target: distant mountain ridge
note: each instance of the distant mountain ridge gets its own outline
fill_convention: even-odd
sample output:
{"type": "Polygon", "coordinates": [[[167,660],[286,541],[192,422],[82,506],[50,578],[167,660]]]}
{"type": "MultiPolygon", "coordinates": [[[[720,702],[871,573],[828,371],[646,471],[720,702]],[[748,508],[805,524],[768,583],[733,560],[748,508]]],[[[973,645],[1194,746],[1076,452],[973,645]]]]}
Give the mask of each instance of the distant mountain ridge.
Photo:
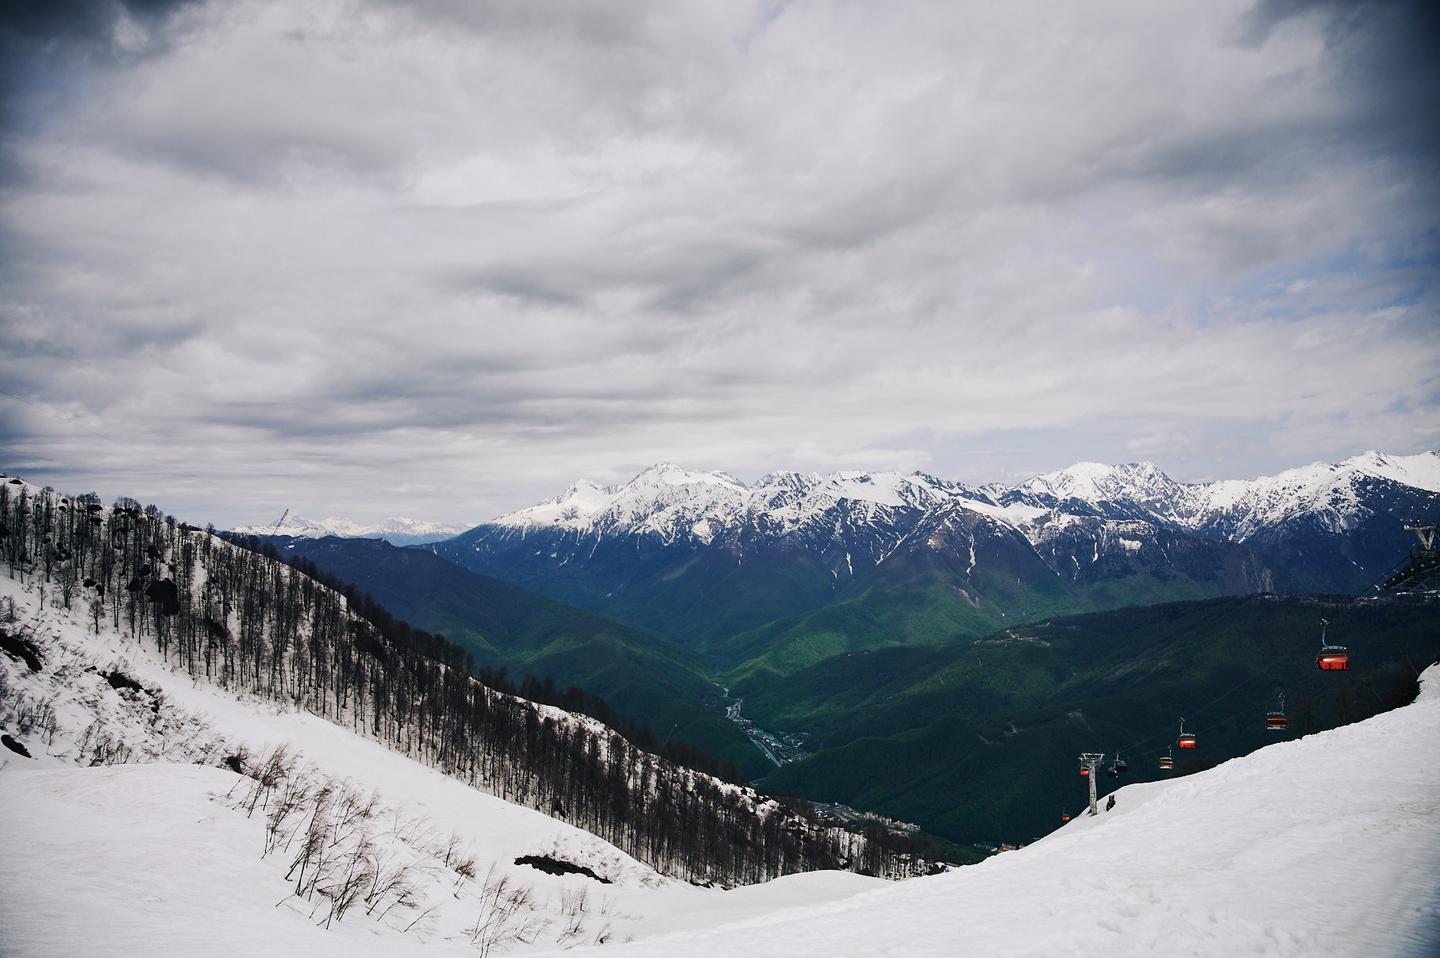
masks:
{"type": "Polygon", "coordinates": [[[579,481],[559,496],[510,513],[427,548],[472,570],[512,581],[710,651],[723,667],[793,668],[854,649],[972,637],[1017,621],[1135,604],[1271,591],[1358,592],[1384,575],[1411,545],[1405,522],[1440,520],[1440,453],[1399,456],[1370,452],[1336,463],[1318,463],[1255,479],[1181,484],[1152,463],[1080,464],[1013,484],[968,485],[921,472],[771,473],[751,485],[727,474],[658,463],[618,487],[579,481]]]}
{"type": "Polygon", "coordinates": [[[240,526],[230,531],[246,535],[274,535],[295,538],[317,539],[326,537],[384,539],[395,545],[415,545],[438,541],[455,536],[464,530],[459,527],[406,517],[387,517],[377,523],[366,524],[339,517],[312,520],[296,515],[286,515],[280,524],[240,526]]]}
{"type": "Polygon", "coordinates": [[[1015,484],[964,485],[922,472],[770,473],[751,486],[727,473],[688,470],[672,463],[657,463],[622,485],[606,486],[582,479],[559,496],[497,517],[484,525],[529,530],[548,528],[595,535],[656,534],[670,542],[685,537],[708,543],[726,531],[748,525],[767,535],[786,535],[801,530],[842,502],[854,503],[852,514],[873,518],[895,510],[928,509],[951,500],[1024,531],[1033,529],[1032,542],[1042,542],[1045,513],[1158,520],[1240,543],[1264,528],[1308,512],[1324,512],[1341,525],[1366,506],[1355,490],[1356,480],[1382,480],[1429,492],[1440,492],[1440,451],[1402,457],[1370,451],[1335,464],[1320,462],[1253,479],[1181,484],[1150,462],[1111,465],[1083,462],[1015,484]]]}

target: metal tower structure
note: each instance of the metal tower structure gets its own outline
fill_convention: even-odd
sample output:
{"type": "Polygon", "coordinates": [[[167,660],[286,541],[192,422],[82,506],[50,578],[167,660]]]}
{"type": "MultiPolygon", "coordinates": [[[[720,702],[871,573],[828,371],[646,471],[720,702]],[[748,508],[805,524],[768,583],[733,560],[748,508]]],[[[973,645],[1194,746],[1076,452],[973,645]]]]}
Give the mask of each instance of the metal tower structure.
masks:
{"type": "Polygon", "coordinates": [[[1081,766],[1088,769],[1089,807],[1089,814],[1093,816],[1098,814],[1097,795],[1097,784],[1098,770],[1105,757],[1104,753],[1093,753],[1087,752],[1080,755],[1081,766]]]}
{"type": "Polygon", "coordinates": [[[1419,548],[1412,550],[1406,562],[1388,575],[1375,587],[1377,591],[1386,592],[1421,585],[1427,581],[1440,575],[1440,548],[1436,545],[1440,536],[1440,527],[1415,523],[1404,526],[1406,530],[1414,532],[1419,540],[1419,548]]]}

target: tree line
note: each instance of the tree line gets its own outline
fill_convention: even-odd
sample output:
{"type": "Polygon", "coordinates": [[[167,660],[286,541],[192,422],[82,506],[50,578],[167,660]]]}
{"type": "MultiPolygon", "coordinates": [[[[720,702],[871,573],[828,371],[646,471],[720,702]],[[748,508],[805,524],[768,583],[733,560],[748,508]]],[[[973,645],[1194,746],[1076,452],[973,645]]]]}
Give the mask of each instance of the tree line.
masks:
{"type": "Polygon", "coordinates": [[[596,719],[645,751],[655,753],[681,765],[739,785],[748,784],[736,763],[720,759],[703,749],[683,741],[669,739],[660,742],[653,729],[613,709],[606,699],[572,683],[562,688],[551,675],[540,678],[525,672],[517,683],[505,666],[478,665],[470,652],[438,635],[429,633],[392,616],[375,598],[352,584],[320,569],[314,561],[299,555],[283,556],[271,541],[252,535],[220,533],[225,540],[289,565],[305,575],[346,596],[352,609],[392,641],[416,641],[427,647],[445,646],[444,660],[471,673],[486,686],[500,692],[596,719]]]}
{"type": "Polygon", "coordinates": [[[928,868],[914,839],[874,829],[863,835],[826,823],[803,800],[768,797],[676,763],[595,720],[492,688],[472,673],[473,660],[442,637],[400,624],[366,597],[335,590],[303,571],[124,498],[106,510],[95,496],[66,497],[8,482],[0,484],[0,549],[12,577],[32,579],[50,600],[86,615],[97,634],[103,622],[150,645],[167,663],[196,679],[294,706],[347,727],[467,783],[590,831],[665,874],[698,883],[734,886],[813,869],[849,869],[893,878],[918,873],[928,868]]]}

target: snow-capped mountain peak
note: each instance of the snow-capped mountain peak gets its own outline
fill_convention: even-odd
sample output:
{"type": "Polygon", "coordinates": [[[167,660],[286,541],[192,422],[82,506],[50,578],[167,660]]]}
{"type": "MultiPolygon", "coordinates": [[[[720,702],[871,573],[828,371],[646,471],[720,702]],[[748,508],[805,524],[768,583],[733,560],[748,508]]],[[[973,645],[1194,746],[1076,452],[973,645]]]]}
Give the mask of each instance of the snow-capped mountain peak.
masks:
{"type": "Polygon", "coordinates": [[[1057,471],[1035,476],[1016,487],[1014,491],[1041,504],[1051,505],[1069,500],[1091,503],[1134,504],[1170,512],[1184,496],[1181,485],[1167,475],[1154,463],[1144,462],[1111,465],[1094,462],[1081,462],[1057,471]]]}
{"type": "Polygon", "coordinates": [[[611,488],[586,479],[576,483],[558,497],[503,515],[491,524],[517,529],[550,528],[578,531],[655,532],[668,540],[689,534],[708,542],[713,524],[718,526],[740,509],[750,492],[746,485],[727,473],[690,470],[666,461],[648,467],[626,483],[611,488]]]}
{"type": "Polygon", "coordinates": [[[728,488],[746,488],[743,483],[727,473],[690,470],[670,462],[660,462],[647,468],[638,474],[623,487],[640,488],[659,486],[680,486],[707,485],[728,488]]]}
{"type": "Polygon", "coordinates": [[[1429,452],[1408,456],[1387,455],[1376,451],[1371,451],[1349,458],[1341,463],[1339,467],[1391,480],[1404,485],[1440,493],[1440,452],[1429,452]]]}
{"type": "Polygon", "coordinates": [[[613,497],[614,490],[588,479],[582,479],[571,485],[563,494],[534,505],[499,517],[494,523],[519,526],[540,525],[579,526],[587,523],[606,508],[613,497]]]}

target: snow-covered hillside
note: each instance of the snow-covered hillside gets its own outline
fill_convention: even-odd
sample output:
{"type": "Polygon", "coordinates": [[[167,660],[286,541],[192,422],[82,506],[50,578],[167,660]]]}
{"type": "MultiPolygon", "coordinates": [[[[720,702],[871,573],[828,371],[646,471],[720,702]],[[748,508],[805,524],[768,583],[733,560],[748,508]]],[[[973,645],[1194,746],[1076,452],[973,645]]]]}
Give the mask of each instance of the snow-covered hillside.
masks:
{"type": "MultiPolygon", "coordinates": [[[[475,789],[327,720],[252,697],[235,695],[172,669],[153,650],[102,626],[98,633],[55,607],[41,608],[40,586],[0,577],[0,607],[8,634],[21,635],[42,658],[38,672],[17,656],[0,655],[0,725],[30,757],[0,749],[0,952],[8,956],[474,954],[491,938],[494,953],[628,939],[755,914],[783,902],[823,901],[883,882],[850,873],[830,873],[803,884],[785,882],[729,893],[668,879],[593,834],[475,789]],[[330,909],[326,895],[295,896],[294,862],[316,812],[303,807],[276,832],[299,834],[262,857],[281,789],[248,814],[244,802],[257,783],[224,767],[226,756],[269,756],[282,745],[297,759],[292,780],[334,790],[336,809],[346,792],[375,807],[359,827],[332,813],[333,830],[358,827],[368,848],[359,869],[371,869],[355,907],[322,930],[330,909]],[[515,861],[529,855],[587,868],[606,882],[579,874],[552,875],[515,861]],[[407,896],[380,892],[372,909],[363,896],[396,874],[405,877],[407,896]],[[521,903],[505,918],[505,895],[521,903]]],[[[361,838],[336,838],[339,851],[353,853],[361,838]]]]}
{"type": "Polygon", "coordinates": [[[241,526],[231,531],[247,535],[278,535],[299,538],[320,538],[331,536],[346,538],[383,538],[397,545],[423,544],[448,538],[462,532],[461,528],[424,520],[404,517],[388,517],[378,523],[358,523],[345,518],[335,517],[313,520],[287,513],[279,524],[241,526]]]}

